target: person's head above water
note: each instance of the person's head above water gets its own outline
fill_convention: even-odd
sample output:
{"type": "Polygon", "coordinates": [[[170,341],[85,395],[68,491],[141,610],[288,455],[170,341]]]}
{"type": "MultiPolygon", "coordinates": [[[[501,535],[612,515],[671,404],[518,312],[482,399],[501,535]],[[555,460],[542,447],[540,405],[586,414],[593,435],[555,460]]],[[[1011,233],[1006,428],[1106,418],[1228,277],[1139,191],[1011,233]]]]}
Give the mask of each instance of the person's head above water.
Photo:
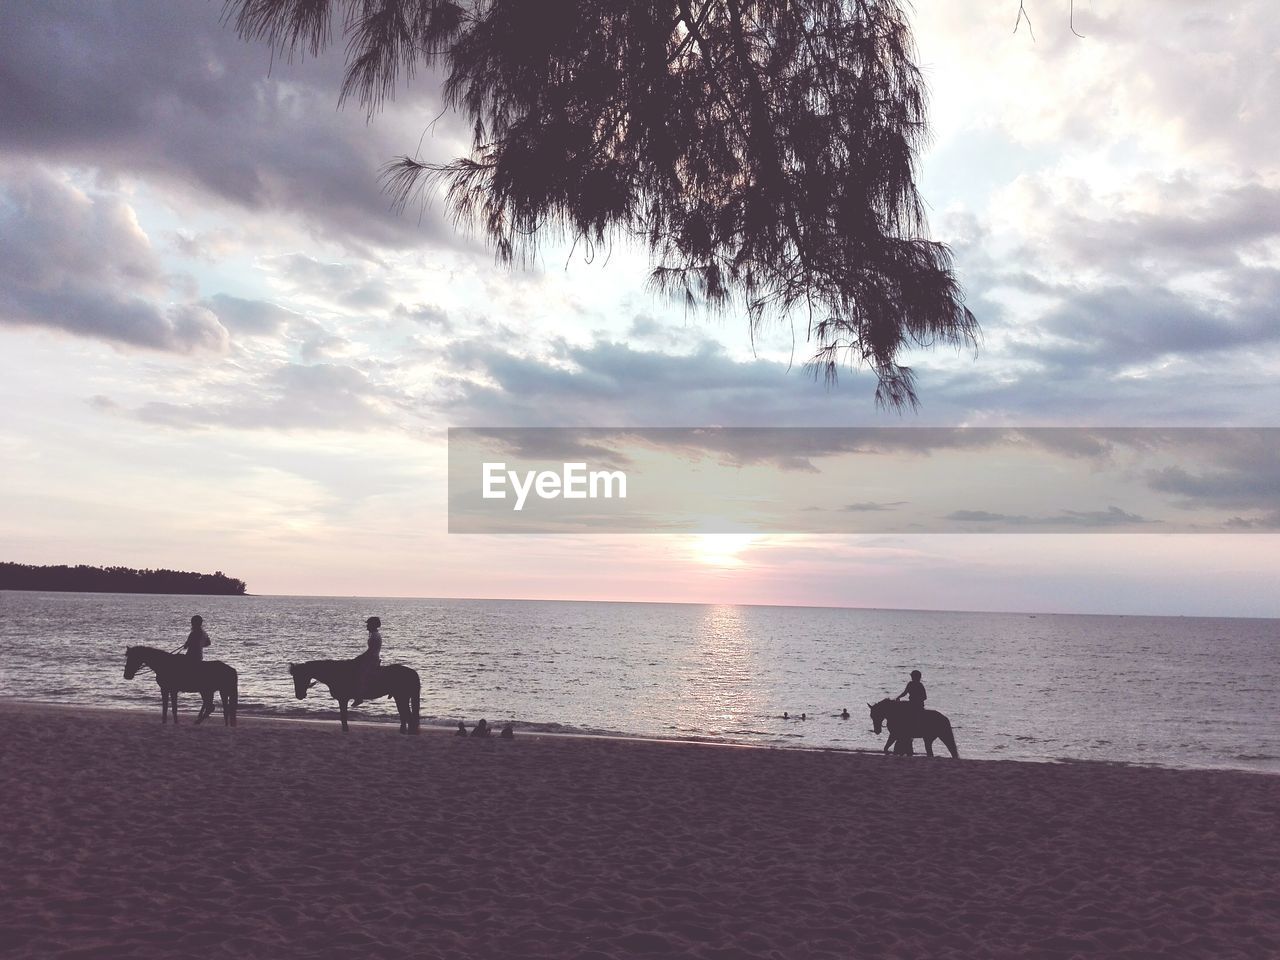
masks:
{"type": "Polygon", "coordinates": [[[921,671],[917,670],[913,670],[910,675],[912,680],[920,680],[922,676],[921,671]]]}
{"type": "Polygon", "coordinates": [[[203,618],[199,615],[195,615],[191,617],[191,623],[193,627],[197,627],[201,626],[203,622],[203,618]]]}
{"type": "Polygon", "coordinates": [[[371,630],[374,629],[380,629],[381,625],[381,621],[379,617],[374,616],[367,619],[366,624],[366,628],[371,630]]]}

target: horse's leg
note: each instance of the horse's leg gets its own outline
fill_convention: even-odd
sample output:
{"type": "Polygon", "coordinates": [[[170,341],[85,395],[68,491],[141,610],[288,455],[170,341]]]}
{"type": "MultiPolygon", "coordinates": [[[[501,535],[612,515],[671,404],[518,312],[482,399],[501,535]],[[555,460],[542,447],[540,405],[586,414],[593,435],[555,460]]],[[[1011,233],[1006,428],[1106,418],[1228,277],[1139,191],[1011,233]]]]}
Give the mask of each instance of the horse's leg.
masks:
{"type": "Polygon", "coordinates": [[[944,744],[948,749],[953,759],[959,759],[958,749],[956,745],[953,733],[949,726],[940,736],[944,744]]]}
{"type": "Polygon", "coordinates": [[[894,734],[890,731],[883,749],[884,754],[888,754],[893,746],[897,738],[896,738],[894,734]]]}
{"type": "Polygon", "coordinates": [[[926,753],[929,758],[934,758],[933,749],[933,742],[935,738],[932,736],[926,736],[924,739],[926,753]]]}
{"type": "Polygon", "coordinates": [[[228,726],[230,724],[230,720],[228,710],[228,699],[226,691],[223,689],[219,689],[219,695],[224,717],[224,726],[228,726]]]}
{"type": "Polygon", "coordinates": [[[343,732],[348,732],[348,702],[347,698],[340,698],[339,700],[341,724],[343,732]]]}
{"type": "Polygon", "coordinates": [[[407,733],[409,716],[410,716],[407,698],[405,694],[397,692],[394,697],[400,721],[400,732],[403,734],[407,733]]]}
{"type": "Polygon", "coordinates": [[[168,708],[169,704],[168,695],[168,691],[161,687],[162,701],[162,724],[168,724],[168,708]]]}

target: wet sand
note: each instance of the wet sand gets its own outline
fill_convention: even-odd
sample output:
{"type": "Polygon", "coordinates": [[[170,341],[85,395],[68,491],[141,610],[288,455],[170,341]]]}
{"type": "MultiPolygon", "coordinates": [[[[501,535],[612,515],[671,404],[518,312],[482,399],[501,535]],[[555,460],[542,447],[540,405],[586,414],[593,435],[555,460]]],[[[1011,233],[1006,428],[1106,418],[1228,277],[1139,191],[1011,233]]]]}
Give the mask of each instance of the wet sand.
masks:
{"type": "Polygon", "coordinates": [[[237,728],[224,728],[219,714],[204,726],[161,726],[158,714],[59,708],[0,701],[0,778],[4,799],[0,836],[0,940],[11,957],[138,957],[691,958],[1266,957],[1280,954],[1280,777],[1233,772],[1176,771],[1093,764],[1035,764],[738,748],[712,745],[518,735],[514,741],[464,739],[433,730],[410,738],[384,726],[292,723],[242,717],[237,728]]]}

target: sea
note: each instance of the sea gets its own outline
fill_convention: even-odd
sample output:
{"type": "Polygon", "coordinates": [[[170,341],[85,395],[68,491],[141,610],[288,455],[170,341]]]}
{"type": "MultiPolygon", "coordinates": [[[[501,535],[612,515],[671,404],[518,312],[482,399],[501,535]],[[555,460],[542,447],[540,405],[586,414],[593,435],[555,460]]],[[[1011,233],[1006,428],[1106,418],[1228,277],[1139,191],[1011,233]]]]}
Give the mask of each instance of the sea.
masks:
{"type": "MultiPolygon", "coordinates": [[[[144,643],[172,651],[184,642],[192,614],[200,614],[213,643],[205,657],[226,661],[239,671],[241,713],[322,720],[336,718],[336,704],[317,688],[298,701],[287,669],[291,661],[353,657],[365,648],[364,620],[373,614],[382,618],[383,662],[411,665],[421,675],[423,724],[513,723],[523,731],[723,741],[771,747],[879,751],[884,741],[872,731],[867,703],[901,693],[911,670],[921,669],[931,707],[950,717],[963,758],[1079,762],[1083,761],[1280,772],[1280,620],[594,602],[265,596],[211,597],[0,591],[0,696],[59,704],[154,709],[159,714],[159,695],[151,674],[123,679],[125,646],[144,643]]],[[[353,712],[359,720],[395,722],[394,703],[379,700],[353,712]]],[[[182,711],[193,720],[199,698],[183,694],[182,711]]]]}

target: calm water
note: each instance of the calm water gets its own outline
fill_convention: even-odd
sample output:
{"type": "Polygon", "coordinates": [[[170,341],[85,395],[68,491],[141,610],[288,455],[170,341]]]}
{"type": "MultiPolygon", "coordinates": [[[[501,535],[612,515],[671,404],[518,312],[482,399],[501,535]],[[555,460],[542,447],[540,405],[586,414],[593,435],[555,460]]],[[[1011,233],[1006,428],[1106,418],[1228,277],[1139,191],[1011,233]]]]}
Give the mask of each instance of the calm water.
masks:
{"type": "MultiPolygon", "coordinates": [[[[298,660],[354,656],[364,648],[363,620],[374,613],[383,619],[384,663],[405,662],[423,675],[423,722],[514,721],[525,728],[616,732],[646,736],[715,738],[766,745],[879,749],[864,703],[901,692],[911,668],[922,669],[932,706],[951,717],[963,756],[988,758],[1099,760],[1280,771],[1280,620],[1039,615],[571,602],[269,597],[224,598],[0,592],[0,695],[45,701],[158,708],[158,692],[148,673],[131,682],[122,678],[124,645],[140,642],[172,650],[184,641],[190,615],[201,613],[214,645],[205,653],[239,669],[242,711],[283,715],[333,716],[327,696],[295,701],[286,664],[298,660]],[[807,713],[807,721],[781,719],[782,712],[807,713]]],[[[360,708],[360,717],[393,720],[394,706],[387,701],[360,708]]],[[[184,713],[194,714],[197,697],[183,694],[184,713]]]]}

